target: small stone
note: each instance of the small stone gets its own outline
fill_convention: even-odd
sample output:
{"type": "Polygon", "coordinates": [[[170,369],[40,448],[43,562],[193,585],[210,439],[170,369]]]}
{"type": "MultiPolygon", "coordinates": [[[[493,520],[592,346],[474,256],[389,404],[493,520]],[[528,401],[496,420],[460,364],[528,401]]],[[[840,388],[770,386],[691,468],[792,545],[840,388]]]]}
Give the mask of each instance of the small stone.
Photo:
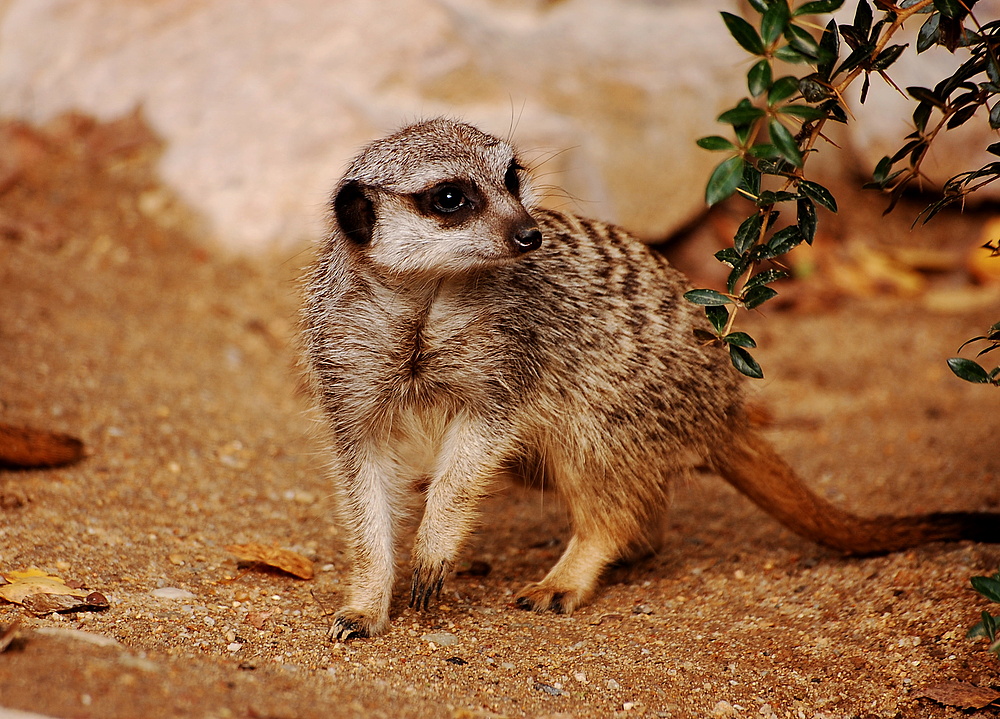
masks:
{"type": "Polygon", "coordinates": [[[188,599],[195,598],[196,595],[190,591],[174,587],[163,587],[151,591],[150,595],[158,598],[175,600],[182,599],[188,599]]]}
{"type": "Polygon", "coordinates": [[[729,717],[735,717],[738,713],[734,706],[729,701],[722,700],[717,702],[712,711],[712,716],[716,719],[725,719],[729,717]]]}
{"type": "Polygon", "coordinates": [[[614,679],[608,679],[606,682],[606,686],[608,690],[615,691],[621,689],[621,685],[614,679]]]}
{"type": "Polygon", "coordinates": [[[457,636],[453,634],[445,632],[440,632],[436,633],[431,633],[421,636],[421,640],[433,643],[439,646],[449,646],[457,644],[459,640],[457,636]]]}
{"type": "Polygon", "coordinates": [[[227,650],[232,653],[234,653],[242,648],[242,644],[238,642],[232,642],[227,646],[227,650]]]}

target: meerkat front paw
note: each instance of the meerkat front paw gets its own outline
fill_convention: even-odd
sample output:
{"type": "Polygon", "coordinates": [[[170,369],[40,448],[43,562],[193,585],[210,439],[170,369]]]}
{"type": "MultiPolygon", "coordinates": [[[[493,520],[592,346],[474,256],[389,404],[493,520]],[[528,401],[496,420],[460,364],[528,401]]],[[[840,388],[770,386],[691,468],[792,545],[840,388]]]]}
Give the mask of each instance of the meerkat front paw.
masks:
{"type": "Polygon", "coordinates": [[[351,639],[371,637],[381,633],[387,622],[387,618],[379,619],[360,611],[346,608],[337,612],[328,635],[331,641],[345,642],[351,639]]]}
{"type": "Polygon", "coordinates": [[[578,589],[553,587],[543,582],[528,584],[516,596],[515,600],[518,607],[524,609],[538,612],[542,612],[550,610],[562,614],[571,614],[585,599],[585,592],[578,589]]]}
{"type": "Polygon", "coordinates": [[[413,573],[409,606],[419,611],[423,611],[429,608],[431,600],[438,597],[445,579],[451,568],[451,563],[445,560],[440,560],[433,562],[420,564],[414,568],[413,573]]]}

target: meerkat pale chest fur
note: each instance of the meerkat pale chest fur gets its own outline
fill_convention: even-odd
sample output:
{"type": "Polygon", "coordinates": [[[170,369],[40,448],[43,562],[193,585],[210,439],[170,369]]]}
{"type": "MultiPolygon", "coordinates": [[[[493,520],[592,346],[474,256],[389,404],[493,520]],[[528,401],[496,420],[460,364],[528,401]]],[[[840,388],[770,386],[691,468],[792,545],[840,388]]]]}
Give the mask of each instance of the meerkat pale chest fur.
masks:
{"type": "Polygon", "coordinates": [[[669,485],[696,466],[708,465],[794,532],[847,553],[878,553],[938,539],[999,540],[1000,516],[970,513],[867,520],[844,513],[813,495],[745,419],[738,375],[720,349],[699,344],[692,331],[704,322],[700,310],[683,299],[687,281],[660,256],[618,227],[534,207],[526,171],[509,143],[462,123],[440,118],[412,125],[365,148],[332,193],[327,234],[307,278],[303,336],[315,396],[329,426],[333,476],[339,492],[341,519],[354,552],[350,596],[334,619],[333,638],[375,635],[387,627],[399,531],[415,495],[424,505],[413,549],[411,606],[425,610],[442,585],[476,519],[479,500],[498,477],[515,474],[559,490],[568,505],[574,532],[562,557],[542,580],[524,587],[517,596],[524,609],[570,612],[592,593],[605,566],[643,545],[665,509],[669,485]]]}

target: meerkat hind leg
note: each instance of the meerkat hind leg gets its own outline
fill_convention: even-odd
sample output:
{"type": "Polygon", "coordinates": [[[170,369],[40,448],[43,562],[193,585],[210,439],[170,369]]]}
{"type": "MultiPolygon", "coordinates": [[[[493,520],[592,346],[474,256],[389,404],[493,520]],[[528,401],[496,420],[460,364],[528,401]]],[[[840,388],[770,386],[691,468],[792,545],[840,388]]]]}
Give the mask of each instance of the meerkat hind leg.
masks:
{"type": "Polygon", "coordinates": [[[604,569],[619,556],[623,549],[607,532],[578,533],[574,535],[557,563],[542,580],[524,587],[516,596],[517,605],[522,608],[542,612],[549,610],[569,615],[591,595],[604,569]]]}

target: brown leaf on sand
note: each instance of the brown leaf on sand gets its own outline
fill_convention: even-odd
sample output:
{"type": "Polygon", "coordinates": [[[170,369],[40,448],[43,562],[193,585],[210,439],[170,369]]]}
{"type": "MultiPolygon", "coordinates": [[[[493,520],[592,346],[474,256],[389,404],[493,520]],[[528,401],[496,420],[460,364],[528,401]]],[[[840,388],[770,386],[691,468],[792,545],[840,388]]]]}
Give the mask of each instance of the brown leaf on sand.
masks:
{"type": "Polygon", "coordinates": [[[236,555],[242,561],[262,564],[279,569],[301,579],[311,579],[314,574],[312,562],[304,556],[294,552],[276,547],[267,547],[258,543],[250,543],[242,545],[230,545],[225,548],[236,555]]]}
{"type": "Polygon", "coordinates": [[[49,575],[42,570],[31,569],[24,571],[17,571],[6,573],[3,578],[9,582],[0,586],[0,599],[21,605],[34,614],[41,616],[55,612],[65,612],[106,609],[109,605],[108,601],[101,593],[67,585],[61,578],[49,575]]]}
{"type": "Polygon", "coordinates": [[[60,466],[78,461],[84,457],[84,444],[78,439],[68,435],[36,429],[16,427],[0,423],[0,466],[4,465],[25,468],[34,468],[60,466]]]}
{"type": "Polygon", "coordinates": [[[1000,697],[1000,693],[991,689],[983,688],[964,682],[945,682],[923,687],[918,694],[944,705],[966,709],[981,709],[997,701],[1000,697]]]}

